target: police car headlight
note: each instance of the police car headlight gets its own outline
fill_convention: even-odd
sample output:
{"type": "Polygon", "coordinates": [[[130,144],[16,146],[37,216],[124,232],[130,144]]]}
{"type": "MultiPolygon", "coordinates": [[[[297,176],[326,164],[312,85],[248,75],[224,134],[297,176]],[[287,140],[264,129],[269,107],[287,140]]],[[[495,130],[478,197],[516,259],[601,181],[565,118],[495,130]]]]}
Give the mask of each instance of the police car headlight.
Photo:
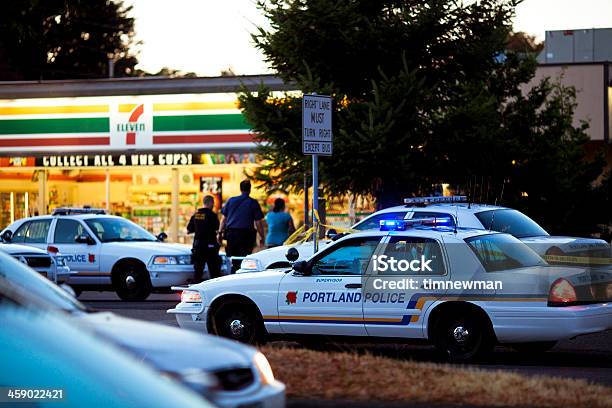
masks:
{"type": "Polygon", "coordinates": [[[258,270],[262,269],[260,266],[260,262],[256,259],[252,259],[246,258],[242,260],[240,268],[242,269],[251,270],[258,270]]]}
{"type": "Polygon", "coordinates": [[[267,385],[272,384],[275,380],[273,372],[271,366],[266,358],[261,352],[257,352],[253,358],[253,362],[258,371],[262,385],[267,385]]]}
{"type": "Polygon", "coordinates": [[[153,260],[153,264],[156,265],[175,265],[179,262],[175,256],[155,256],[153,260]]]}
{"type": "Polygon", "coordinates": [[[176,257],[178,264],[183,265],[188,265],[192,263],[191,256],[192,255],[182,255],[176,257]]]}
{"type": "Polygon", "coordinates": [[[185,290],[181,292],[181,302],[184,303],[201,303],[202,301],[202,297],[199,291],[189,290],[185,290]]]}

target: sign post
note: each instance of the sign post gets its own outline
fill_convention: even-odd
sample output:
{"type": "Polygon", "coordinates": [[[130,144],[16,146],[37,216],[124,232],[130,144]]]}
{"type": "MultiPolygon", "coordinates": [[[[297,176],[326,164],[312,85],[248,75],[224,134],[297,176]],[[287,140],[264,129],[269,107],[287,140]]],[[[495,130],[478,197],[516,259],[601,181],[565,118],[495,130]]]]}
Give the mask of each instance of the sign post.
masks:
{"type": "Polygon", "coordinates": [[[313,197],[312,214],[313,227],[315,228],[314,239],[314,251],[318,252],[318,222],[315,214],[318,214],[318,155],[331,156],[333,149],[332,126],[332,100],[330,96],[326,96],[313,94],[303,95],[303,106],[302,136],[303,154],[312,155],[313,197]]]}

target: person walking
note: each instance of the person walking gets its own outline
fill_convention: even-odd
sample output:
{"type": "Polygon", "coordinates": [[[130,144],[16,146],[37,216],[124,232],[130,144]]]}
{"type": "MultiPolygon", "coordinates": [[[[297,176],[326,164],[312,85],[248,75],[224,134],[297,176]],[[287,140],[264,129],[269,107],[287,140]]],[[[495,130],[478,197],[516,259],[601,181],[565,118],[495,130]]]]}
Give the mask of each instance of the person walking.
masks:
{"type": "Polygon", "coordinates": [[[216,238],[220,226],[218,216],[213,210],[214,204],[214,198],[210,195],[206,195],[203,199],[203,208],[199,208],[190,219],[186,229],[189,234],[194,233],[194,238],[192,250],[192,258],[194,266],[194,279],[196,283],[202,281],[205,265],[209,266],[208,267],[210,278],[220,277],[220,263],[219,250],[220,246],[216,238]]]}
{"type": "Polygon", "coordinates": [[[256,244],[257,233],[260,237],[260,245],[264,246],[264,240],[263,213],[259,204],[256,200],[250,197],[251,185],[250,180],[243,180],[240,184],[241,195],[230,198],[222,209],[223,216],[219,233],[219,241],[225,238],[227,242],[226,253],[229,256],[246,256],[251,254],[256,244]]]}
{"type": "Polygon", "coordinates": [[[289,213],[285,212],[285,201],[281,198],[277,198],[274,202],[274,207],[266,216],[266,222],[268,226],[268,232],[266,238],[266,247],[272,247],[279,246],[283,244],[289,236],[289,235],[295,231],[293,220],[289,213]]]}

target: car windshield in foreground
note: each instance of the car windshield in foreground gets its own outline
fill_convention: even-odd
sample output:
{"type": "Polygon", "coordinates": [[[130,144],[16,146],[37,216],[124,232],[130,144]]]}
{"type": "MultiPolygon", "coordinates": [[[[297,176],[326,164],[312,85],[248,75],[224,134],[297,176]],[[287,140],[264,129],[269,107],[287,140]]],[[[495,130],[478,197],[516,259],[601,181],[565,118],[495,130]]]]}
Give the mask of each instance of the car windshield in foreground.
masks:
{"type": "Polygon", "coordinates": [[[88,311],[86,307],[63,290],[24,264],[5,254],[0,254],[0,285],[4,288],[9,288],[14,287],[22,293],[26,293],[35,301],[43,302],[47,306],[64,311],[71,312],[83,312],[88,311]]]}
{"type": "Polygon", "coordinates": [[[126,219],[106,217],[101,217],[84,220],[96,235],[101,242],[121,242],[144,241],[156,241],[157,238],[143,228],[126,219]]]}
{"type": "Polygon", "coordinates": [[[545,261],[525,244],[512,236],[505,234],[488,234],[469,238],[465,240],[468,245],[478,258],[487,272],[492,272],[527,267],[548,265],[545,261]]]}
{"type": "Polygon", "coordinates": [[[499,209],[480,212],[475,214],[485,229],[510,234],[518,238],[522,238],[540,236],[548,236],[549,234],[533,220],[519,211],[511,209],[499,209]]]}

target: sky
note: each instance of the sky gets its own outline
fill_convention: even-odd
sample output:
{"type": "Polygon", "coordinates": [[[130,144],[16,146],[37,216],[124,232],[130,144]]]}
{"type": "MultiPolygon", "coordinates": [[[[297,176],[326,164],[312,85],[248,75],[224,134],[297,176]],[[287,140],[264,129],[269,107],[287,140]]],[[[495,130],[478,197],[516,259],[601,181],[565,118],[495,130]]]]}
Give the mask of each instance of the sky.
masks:
{"type": "MultiPolygon", "coordinates": [[[[231,67],[234,73],[241,75],[270,73],[261,54],[253,46],[250,34],[255,31],[255,27],[267,24],[252,0],[126,0],[126,4],[133,4],[132,14],[135,18],[136,40],[143,43],[137,47],[140,69],[155,73],[164,66],[204,76],[218,76],[221,71],[231,67]]],[[[525,31],[543,40],[546,30],[612,27],[612,0],[526,0],[517,7],[514,23],[515,31],[525,31]]]]}

